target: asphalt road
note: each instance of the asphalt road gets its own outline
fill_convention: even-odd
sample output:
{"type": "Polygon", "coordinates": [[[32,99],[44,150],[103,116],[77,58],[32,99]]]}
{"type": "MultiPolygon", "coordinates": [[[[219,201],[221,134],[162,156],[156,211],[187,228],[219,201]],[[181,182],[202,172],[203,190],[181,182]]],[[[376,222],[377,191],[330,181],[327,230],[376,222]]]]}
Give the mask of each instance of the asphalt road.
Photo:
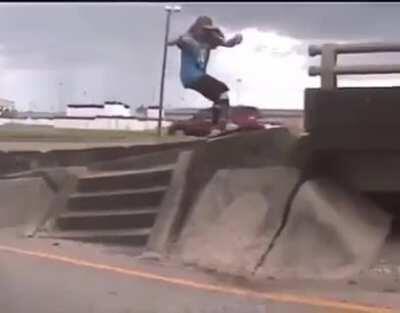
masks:
{"type": "Polygon", "coordinates": [[[212,275],[182,269],[176,266],[167,266],[147,261],[138,261],[134,257],[139,251],[114,248],[106,248],[93,245],[78,244],[74,242],[13,238],[14,233],[0,231],[0,307],[2,313],[61,313],[65,312],[150,313],[220,313],[286,312],[290,313],[327,312],[384,312],[396,312],[400,307],[398,294],[388,293],[384,294],[374,291],[367,292],[347,286],[339,285],[323,286],[319,284],[307,287],[303,283],[273,282],[258,288],[239,283],[229,284],[225,281],[212,275]],[[386,311],[382,307],[391,307],[386,311]]]}
{"type": "Polygon", "coordinates": [[[19,313],[26,312],[49,313],[91,312],[102,313],[134,313],[217,312],[245,312],[258,313],[265,312],[265,305],[233,296],[217,294],[192,289],[129,276],[113,272],[72,265],[34,257],[29,257],[8,253],[1,253],[1,273],[0,286],[1,290],[0,305],[2,313],[19,313]]]}

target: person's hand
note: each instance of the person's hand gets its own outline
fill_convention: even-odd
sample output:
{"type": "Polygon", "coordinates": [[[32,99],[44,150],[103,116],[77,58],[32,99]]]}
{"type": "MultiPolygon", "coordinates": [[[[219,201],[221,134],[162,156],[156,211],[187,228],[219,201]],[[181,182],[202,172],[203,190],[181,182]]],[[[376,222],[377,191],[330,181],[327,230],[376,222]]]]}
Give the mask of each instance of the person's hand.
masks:
{"type": "Polygon", "coordinates": [[[242,34],[238,33],[240,34],[236,34],[234,37],[234,41],[236,46],[237,45],[239,44],[243,41],[243,37],[242,34]]]}

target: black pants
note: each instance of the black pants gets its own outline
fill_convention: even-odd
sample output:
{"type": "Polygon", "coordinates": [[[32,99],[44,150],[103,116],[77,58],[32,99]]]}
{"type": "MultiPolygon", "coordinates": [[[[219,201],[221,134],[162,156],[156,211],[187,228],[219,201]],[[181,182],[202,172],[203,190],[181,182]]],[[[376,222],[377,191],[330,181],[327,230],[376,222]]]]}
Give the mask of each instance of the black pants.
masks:
{"type": "Polygon", "coordinates": [[[198,92],[208,99],[213,102],[213,116],[212,120],[213,124],[218,124],[221,117],[227,119],[228,115],[229,103],[229,99],[220,99],[220,95],[230,90],[226,85],[226,84],[216,79],[209,75],[205,75],[189,87],[189,88],[198,92]]]}

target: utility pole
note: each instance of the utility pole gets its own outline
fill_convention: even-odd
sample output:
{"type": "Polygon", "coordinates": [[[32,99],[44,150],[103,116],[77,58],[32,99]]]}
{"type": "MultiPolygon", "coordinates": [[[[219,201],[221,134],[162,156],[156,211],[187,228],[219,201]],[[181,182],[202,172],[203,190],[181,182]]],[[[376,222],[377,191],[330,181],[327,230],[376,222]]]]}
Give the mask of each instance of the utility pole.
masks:
{"type": "Polygon", "coordinates": [[[158,121],[158,125],[157,130],[158,136],[162,136],[162,123],[164,92],[165,77],[166,67],[167,56],[168,46],[168,41],[170,26],[171,17],[172,13],[181,11],[181,7],[177,6],[171,7],[172,6],[167,6],[166,5],[165,10],[167,14],[166,19],[165,33],[164,44],[163,58],[162,67],[161,79],[160,88],[159,108],[158,121]]]}
{"type": "Polygon", "coordinates": [[[240,89],[242,80],[243,79],[239,78],[235,81],[237,82],[237,101],[238,103],[236,104],[240,105],[240,89]]]}
{"type": "Polygon", "coordinates": [[[62,96],[62,92],[63,82],[59,82],[58,87],[59,85],[58,95],[58,99],[59,97],[58,102],[59,102],[58,104],[58,108],[59,112],[63,111],[63,105],[62,96]]]}

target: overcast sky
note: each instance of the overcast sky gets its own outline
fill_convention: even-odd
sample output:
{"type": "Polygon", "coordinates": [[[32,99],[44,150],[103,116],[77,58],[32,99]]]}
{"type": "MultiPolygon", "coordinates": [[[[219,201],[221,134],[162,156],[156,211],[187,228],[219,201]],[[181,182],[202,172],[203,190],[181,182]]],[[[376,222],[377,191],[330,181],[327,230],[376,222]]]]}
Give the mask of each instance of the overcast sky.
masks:
{"type": "MultiPolygon", "coordinates": [[[[157,104],[158,100],[165,21],[164,3],[53,3],[33,4],[0,3],[0,97],[14,100],[19,110],[31,109],[44,111],[57,110],[69,103],[96,103],[108,100],[120,100],[133,106],[157,104]]],[[[305,86],[319,86],[319,79],[307,77],[307,65],[318,63],[318,58],[314,60],[307,56],[307,48],[310,43],[362,41],[399,41],[400,17],[400,3],[249,3],[180,3],[183,12],[173,15],[170,36],[182,34],[199,15],[209,15],[229,35],[241,32],[244,37],[243,44],[232,49],[222,48],[212,54],[208,72],[230,85],[232,104],[246,104],[269,108],[301,108],[303,104],[303,93],[305,86]]],[[[179,52],[177,48],[169,48],[165,101],[166,107],[207,106],[209,102],[193,92],[182,88],[179,78],[179,52]]],[[[340,85],[393,85],[400,84],[398,77],[393,75],[382,79],[378,77],[340,79],[340,85]]],[[[392,55],[339,58],[341,63],[355,62],[360,63],[387,62],[398,63],[399,54],[392,55]]]]}

